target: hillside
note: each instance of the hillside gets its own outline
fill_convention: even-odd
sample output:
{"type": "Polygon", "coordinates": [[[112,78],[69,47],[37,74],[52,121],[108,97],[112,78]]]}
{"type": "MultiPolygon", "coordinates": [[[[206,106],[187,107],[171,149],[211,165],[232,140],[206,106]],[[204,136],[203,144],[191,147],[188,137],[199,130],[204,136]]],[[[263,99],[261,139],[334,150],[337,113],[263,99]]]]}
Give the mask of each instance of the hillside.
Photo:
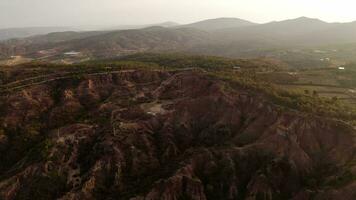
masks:
{"type": "MultiPolygon", "coordinates": [[[[0,198],[5,200],[26,199],[46,200],[51,199],[139,199],[204,199],[208,200],[239,199],[352,199],[356,196],[355,161],[355,130],[345,122],[333,119],[332,115],[326,115],[290,108],[287,102],[295,100],[285,94],[278,100],[269,95],[280,94],[276,91],[269,91],[267,85],[260,90],[261,83],[256,82],[253,69],[257,71],[265,68],[262,61],[248,60],[235,61],[212,57],[196,57],[144,55],[137,55],[120,60],[100,61],[74,65],[31,64],[12,67],[1,67],[1,77],[5,82],[0,92],[0,154],[0,198]],[[240,71],[234,72],[232,67],[239,61],[240,71]],[[195,63],[195,68],[186,68],[185,63],[195,63]]],[[[315,108],[323,105],[317,103],[311,106],[315,108]]],[[[297,106],[304,102],[298,101],[297,106]]]]}

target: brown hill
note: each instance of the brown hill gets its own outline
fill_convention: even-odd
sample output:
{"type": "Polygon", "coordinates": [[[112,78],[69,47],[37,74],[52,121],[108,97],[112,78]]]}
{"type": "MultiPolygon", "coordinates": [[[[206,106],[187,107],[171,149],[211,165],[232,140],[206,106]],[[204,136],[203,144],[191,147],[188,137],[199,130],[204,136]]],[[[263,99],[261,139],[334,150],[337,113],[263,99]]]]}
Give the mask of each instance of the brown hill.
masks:
{"type": "Polygon", "coordinates": [[[138,200],[149,199],[155,200],[196,199],[266,199],[352,199],[356,198],[355,163],[355,130],[344,123],[280,108],[270,102],[262,95],[240,86],[236,86],[199,71],[124,70],[107,73],[90,74],[59,79],[52,78],[38,85],[29,86],[1,97],[0,118],[0,198],[5,200],[22,199],[126,199],[138,200]]]}

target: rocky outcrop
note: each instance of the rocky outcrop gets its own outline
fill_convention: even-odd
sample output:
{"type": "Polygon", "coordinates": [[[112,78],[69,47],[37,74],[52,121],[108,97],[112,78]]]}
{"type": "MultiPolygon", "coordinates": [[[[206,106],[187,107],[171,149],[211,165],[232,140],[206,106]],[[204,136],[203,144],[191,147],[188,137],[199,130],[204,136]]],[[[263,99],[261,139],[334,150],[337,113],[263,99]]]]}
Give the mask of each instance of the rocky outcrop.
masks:
{"type": "Polygon", "coordinates": [[[60,199],[64,200],[95,199],[167,200],[191,199],[198,200],[221,199],[293,199],[297,200],[312,199],[354,199],[356,195],[355,166],[354,161],[355,143],[354,139],[355,131],[344,123],[279,108],[268,102],[263,96],[253,95],[246,89],[231,86],[225,82],[198,72],[179,72],[137,71],[133,70],[118,73],[88,76],[77,81],[56,81],[43,85],[31,87],[3,98],[0,120],[0,147],[1,155],[9,155],[0,158],[0,199],[10,200],[17,199],[60,199]]]}

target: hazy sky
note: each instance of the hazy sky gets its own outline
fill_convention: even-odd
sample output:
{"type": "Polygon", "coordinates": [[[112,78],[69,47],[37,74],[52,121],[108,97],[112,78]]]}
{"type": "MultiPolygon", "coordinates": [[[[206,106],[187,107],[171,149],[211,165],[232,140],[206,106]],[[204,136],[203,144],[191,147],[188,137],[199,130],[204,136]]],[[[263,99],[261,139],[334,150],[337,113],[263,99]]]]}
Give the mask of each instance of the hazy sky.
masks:
{"type": "Polygon", "coordinates": [[[168,21],[175,21],[181,23],[187,23],[209,18],[226,17],[236,17],[245,19],[256,22],[266,22],[274,20],[279,20],[304,16],[319,18],[323,20],[333,22],[337,21],[342,22],[356,20],[356,1],[350,0],[0,0],[0,28],[9,27],[38,26],[62,26],[101,25],[105,26],[110,25],[147,24],[168,21]]]}

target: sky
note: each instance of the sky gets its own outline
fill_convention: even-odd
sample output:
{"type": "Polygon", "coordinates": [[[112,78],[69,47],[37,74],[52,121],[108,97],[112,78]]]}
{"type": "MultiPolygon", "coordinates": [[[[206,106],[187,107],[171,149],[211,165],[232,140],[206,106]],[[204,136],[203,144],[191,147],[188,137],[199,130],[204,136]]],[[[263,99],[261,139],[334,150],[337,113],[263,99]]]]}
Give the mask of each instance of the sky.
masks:
{"type": "Polygon", "coordinates": [[[356,1],[348,0],[0,0],[0,28],[21,27],[54,26],[102,26],[151,24],[168,21],[172,21],[180,23],[188,23],[211,18],[228,17],[233,17],[240,18],[260,23],[289,19],[305,16],[314,18],[318,18],[330,22],[345,22],[356,21],[356,1]]]}

